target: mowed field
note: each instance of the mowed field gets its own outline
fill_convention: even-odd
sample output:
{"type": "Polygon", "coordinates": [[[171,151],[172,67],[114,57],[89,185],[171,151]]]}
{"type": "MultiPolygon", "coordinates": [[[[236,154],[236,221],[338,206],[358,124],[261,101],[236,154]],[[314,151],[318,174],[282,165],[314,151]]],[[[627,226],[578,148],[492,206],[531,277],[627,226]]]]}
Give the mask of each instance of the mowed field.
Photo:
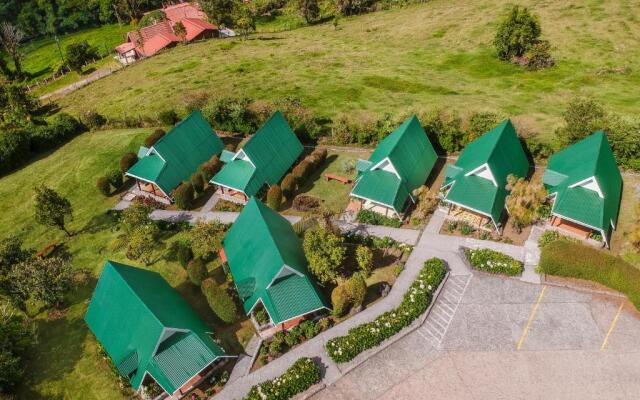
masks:
{"type": "Polygon", "coordinates": [[[500,17],[511,2],[504,0],[434,0],[427,3],[340,20],[337,31],[331,23],[279,33],[254,35],[250,39],[214,40],[179,47],[139,63],[61,99],[62,108],[74,112],[93,109],[111,116],[150,115],[171,107],[179,108],[195,93],[206,93],[212,96],[248,96],[259,99],[274,100],[287,96],[299,97],[305,105],[321,115],[332,117],[340,113],[380,113],[434,108],[461,111],[496,111],[506,117],[517,117],[545,138],[552,135],[568,100],[575,95],[593,96],[612,110],[629,115],[637,113],[637,88],[640,84],[640,23],[638,13],[640,0],[593,1],[573,0],[558,2],[519,1],[540,16],[544,38],[551,42],[558,66],[545,71],[531,72],[498,60],[491,43],[500,17]],[[622,73],[609,71],[623,68],[630,67],[622,73]]]}

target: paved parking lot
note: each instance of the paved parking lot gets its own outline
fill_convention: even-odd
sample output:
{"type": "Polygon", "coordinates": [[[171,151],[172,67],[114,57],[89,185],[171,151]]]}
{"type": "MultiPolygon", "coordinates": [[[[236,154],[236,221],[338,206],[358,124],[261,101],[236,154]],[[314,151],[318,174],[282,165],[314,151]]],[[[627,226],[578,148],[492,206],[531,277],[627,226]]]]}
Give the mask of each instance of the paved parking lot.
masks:
{"type": "Polygon", "coordinates": [[[568,399],[640,399],[640,315],[628,304],[624,305],[619,298],[609,298],[557,287],[529,284],[512,279],[475,274],[471,276],[459,276],[447,283],[432,313],[423,326],[376,355],[335,383],[316,395],[314,399],[568,399]]]}

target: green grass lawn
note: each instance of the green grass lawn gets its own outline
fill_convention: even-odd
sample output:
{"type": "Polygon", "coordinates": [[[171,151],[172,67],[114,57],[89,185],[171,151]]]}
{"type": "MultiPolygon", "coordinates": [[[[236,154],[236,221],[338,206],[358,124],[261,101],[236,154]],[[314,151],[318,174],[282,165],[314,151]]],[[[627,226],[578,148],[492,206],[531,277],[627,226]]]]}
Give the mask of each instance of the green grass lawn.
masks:
{"type": "MultiPolygon", "coordinates": [[[[28,246],[39,249],[54,241],[64,240],[74,256],[73,266],[93,271],[93,277],[88,283],[71,294],[67,302],[67,307],[61,319],[49,320],[47,313],[33,312],[38,328],[39,342],[28,355],[25,382],[18,390],[18,398],[56,398],[113,399],[122,397],[107,366],[97,353],[96,343],[82,319],[99,273],[106,258],[142,267],[139,263],[127,260],[122,250],[114,250],[112,243],[117,235],[113,218],[106,215],[105,211],[117,202],[117,195],[105,199],[95,188],[95,179],[110,168],[116,167],[121,154],[127,151],[135,151],[150,129],[129,130],[115,130],[86,133],[74,139],[59,149],[42,157],[10,175],[0,178],[0,190],[5,211],[0,217],[0,238],[16,232],[24,238],[28,246]],[[60,232],[36,224],[33,217],[32,187],[43,182],[68,197],[74,208],[74,219],[69,227],[77,234],[69,240],[60,232]]],[[[227,350],[238,353],[254,331],[250,321],[243,319],[233,326],[225,327],[217,321],[197,287],[188,282],[185,270],[177,264],[162,259],[147,268],[161,273],[166,280],[178,290],[214,330],[227,350]]],[[[224,279],[221,269],[212,263],[212,277],[222,284],[224,279]]],[[[185,234],[166,232],[164,238],[167,244],[185,234]]]]}
{"type": "MultiPolygon", "coordinates": [[[[32,75],[32,80],[40,80],[52,74],[52,66],[61,62],[60,53],[54,39],[50,37],[47,37],[26,43],[23,47],[23,51],[25,55],[23,62],[23,69],[32,75]]],[[[59,37],[61,50],[64,54],[66,48],[69,44],[86,40],[92,45],[98,48],[99,53],[103,55],[108,53],[112,53],[115,46],[123,42],[126,34],[131,28],[127,25],[110,24],[100,27],[87,29],[59,37]]],[[[9,66],[13,67],[12,62],[8,61],[9,66]]]]}
{"type": "MultiPolygon", "coordinates": [[[[329,173],[354,179],[356,173],[354,169],[351,173],[345,172],[345,165],[352,165],[355,169],[355,163],[359,159],[368,159],[370,152],[355,150],[335,151],[329,151],[325,163],[308,178],[298,189],[297,194],[301,194],[313,196],[320,198],[325,206],[330,209],[336,211],[343,211],[346,207],[349,201],[349,195],[352,185],[346,185],[334,180],[328,182],[323,175],[329,173]]],[[[284,214],[303,215],[304,213],[294,210],[291,206],[291,202],[286,202],[284,214]]]]}
{"type": "Polygon", "coordinates": [[[636,87],[640,84],[640,70],[632,67],[629,74],[598,74],[602,67],[634,66],[640,63],[640,48],[637,44],[640,26],[635,19],[635,4],[627,0],[605,2],[572,0],[561,2],[519,2],[530,6],[540,17],[545,38],[552,43],[557,66],[545,71],[531,72],[498,60],[491,44],[498,19],[511,1],[491,1],[435,0],[425,3],[341,20],[337,31],[331,23],[301,28],[286,32],[256,34],[249,39],[213,40],[181,46],[139,63],[114,76],[104,79],[61,99],[62,108],[76,112],[90,108],[119,118],[125,113],[151,114],[169,107],[181,107],[190,94],[201,92],[214,96],[248,96],[267,100],[295,96],[320,115],[333,116],[340,113],[365,113],[402,112],[418,109],[442,108],[459,110],[463,113],[488,110],[512,117],[547,138],[551,136],[569,99],[575,95],[592,95],[612,109],[625,114],[633,114],[637,105],[636,87]]]}

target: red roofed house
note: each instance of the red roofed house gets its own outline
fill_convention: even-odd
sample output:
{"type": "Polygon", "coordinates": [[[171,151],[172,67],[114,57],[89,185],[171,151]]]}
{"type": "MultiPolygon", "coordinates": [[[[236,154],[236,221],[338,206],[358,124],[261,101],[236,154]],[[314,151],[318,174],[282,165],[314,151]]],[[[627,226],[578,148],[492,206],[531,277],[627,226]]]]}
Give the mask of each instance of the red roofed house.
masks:
{"type": "Polygon", "coordinates": [[[130,31],[127,35],[127,42],[116,47],[117,59],[123,64],[127,65],[141,58],[152,56],[162,49],[173,46],[182,40],[189,42],[198,39],[210,38],[219,36],[218,27],[206,21],[206,15],[196,3],[182,3],[168,6],[160,10],[165,14],[167,19],[150,26],[144,27],[136,31],[130,31]],[[174,32],[174,26],[181,22],[185,29],[185,35],[182,39],[174,32]]]}

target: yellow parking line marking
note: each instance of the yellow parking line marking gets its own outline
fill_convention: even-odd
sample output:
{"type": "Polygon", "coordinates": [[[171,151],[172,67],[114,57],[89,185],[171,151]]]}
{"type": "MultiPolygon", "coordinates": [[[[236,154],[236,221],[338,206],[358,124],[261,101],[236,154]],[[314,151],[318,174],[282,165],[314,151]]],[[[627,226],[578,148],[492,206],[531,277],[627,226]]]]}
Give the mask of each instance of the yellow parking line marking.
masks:
{"type": "Polygon", "coordinates": [[[613,320],[601,346],[600,351],[604,351],[608,343],[609,338],[615,327],[624,306],[624,303],[621,303],[615,316],[613,320]]]}
{"type": "Polygon", "coordinates": [[[547,287],[548,286],[544,286],[541,291],[536,303],[533,307],[531,314],[518,343],[516,349],[520,350],[528,334],[528,332],[537,312],[537,310],[542,300],[547,287]]]}

